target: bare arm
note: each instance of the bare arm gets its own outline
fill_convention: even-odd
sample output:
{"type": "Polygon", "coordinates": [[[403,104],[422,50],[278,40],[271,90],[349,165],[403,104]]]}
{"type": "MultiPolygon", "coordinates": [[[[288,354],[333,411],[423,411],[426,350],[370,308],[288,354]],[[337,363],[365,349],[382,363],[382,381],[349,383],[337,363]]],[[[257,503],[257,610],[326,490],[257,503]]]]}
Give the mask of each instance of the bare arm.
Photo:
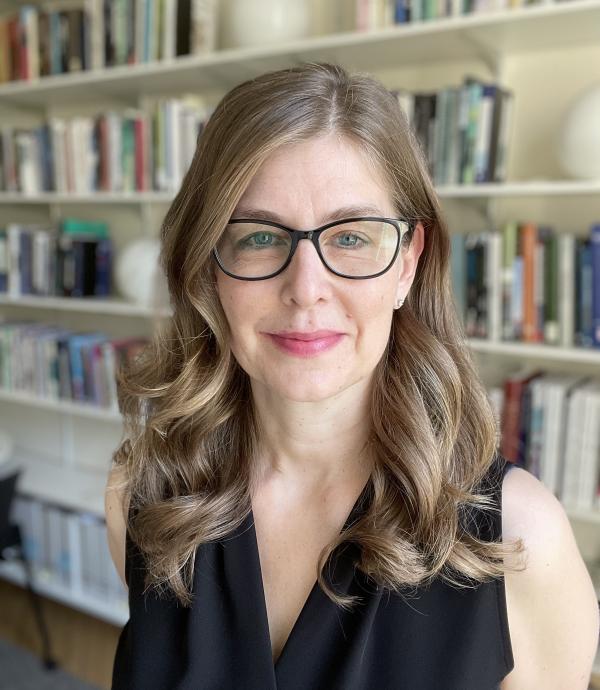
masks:
{"type": "Polygon", "coordinates": [[[124,471],[120,466],[115,466],[109,471],[105,492],[105,512],[109,549],[117,572],[126,588],[125,571],[126,525],[126,517],[128,512],[129,498],[125,493],[122,486],[124,471]]]}
{"type": "Polygon", "coordinates": [[[509,627],[515,666],[501,684],[502,690],[587,690],[598,642],[600,624],[597,598],[591,578],[579,551],[568,518],[560,501],[532,474],[520,468],[513,468],[505,478],[503,488],[503,540],[508,541],[522,536],[527,550],[527,570],[505,576],[509,627]]]}

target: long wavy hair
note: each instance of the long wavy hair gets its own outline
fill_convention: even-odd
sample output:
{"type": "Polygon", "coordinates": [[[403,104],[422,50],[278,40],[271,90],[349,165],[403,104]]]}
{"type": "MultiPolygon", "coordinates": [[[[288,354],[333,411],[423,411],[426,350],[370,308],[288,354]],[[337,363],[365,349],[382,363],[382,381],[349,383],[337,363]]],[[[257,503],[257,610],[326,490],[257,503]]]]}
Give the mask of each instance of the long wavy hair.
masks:
{"type": "Polygon", "coordinates": [[[233,87],[220,101],[201,132],[191,164],[161,226],[161,260],[173,312],[132,365],[117,374],[119,405],[125,421],[124,435],[112,458],[123,469],[122,493],[130,500],[127,531],[146,561],[145,587],[172,591],[183,606],[191,605],[194,563],[199,545],[223,538],[251,513],[251,466],[260,436],[248,376],[230,352],[228,325],[216,291],[212,251],[249,182],[267,157],[281,146],[336,131],[358,146],[386,177],[398,215],[423,222],[426,240],[405,305],[394,313],[387,347],[373,374],[370,445],[376,461],[368,483],[371,495],[367,510],[320,553],[316,577],[329,599],[348,609],[360,598],[336,593],[323,576],[330,553],[346,541],[360,547],[356,566],[381,586],[397,591],[422,585],[439,576],[455,587],[475,586],[517,566],[504,564],[505,557],[523,550],[522,539],[512,544],[482,539],[471,528],[476,511],[499,511],[483,482],[498,452],[499,430],[491,405],[471,358],[460,319],[456,315],[449,279],[449,236],[422,149],[394,95],[372,76],[323,62],[310,62],[267,73],[233,87]]]}

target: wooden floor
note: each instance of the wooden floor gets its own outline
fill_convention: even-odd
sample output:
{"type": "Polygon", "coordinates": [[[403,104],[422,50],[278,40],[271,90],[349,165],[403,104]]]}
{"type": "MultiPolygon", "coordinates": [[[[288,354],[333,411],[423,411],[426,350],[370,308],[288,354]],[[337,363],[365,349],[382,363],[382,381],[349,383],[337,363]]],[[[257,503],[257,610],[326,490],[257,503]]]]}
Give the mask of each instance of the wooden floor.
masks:
{"type": "MultiPolygon", "coordinates": [[[[53,656],[63,670],[102,689],[110,690],[113,660],[121,628],[112,625],[42,597],[42,605],[49,632],[53,656]]],[[[41,656],[41,644],[39,632],[34,615],[34,610],[26,590],[1,580],[0,581],[0,637],[41,656]]]]}

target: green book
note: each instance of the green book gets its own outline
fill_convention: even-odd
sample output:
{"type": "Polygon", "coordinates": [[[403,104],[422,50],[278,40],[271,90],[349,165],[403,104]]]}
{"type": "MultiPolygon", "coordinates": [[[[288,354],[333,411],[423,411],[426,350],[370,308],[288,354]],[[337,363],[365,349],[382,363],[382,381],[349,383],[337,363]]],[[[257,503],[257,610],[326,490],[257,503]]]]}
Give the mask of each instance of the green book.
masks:
{"type": "Polygon", "coordinates": [[[103,221],[92,221],[73,218],[64,218],[61,223],[61,233],[69,235],[92,235],[104,239],[109,237],[108,224],[103,221]]]}

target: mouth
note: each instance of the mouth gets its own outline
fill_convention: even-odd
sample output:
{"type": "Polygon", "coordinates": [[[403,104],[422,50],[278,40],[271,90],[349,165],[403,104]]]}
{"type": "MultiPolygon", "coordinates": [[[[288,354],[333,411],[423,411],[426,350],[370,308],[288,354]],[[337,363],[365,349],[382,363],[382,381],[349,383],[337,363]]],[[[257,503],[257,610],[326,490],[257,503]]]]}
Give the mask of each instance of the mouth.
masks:
{"type": "Polygon", "coordinates": [[[319,331],[311,333],[289,333],[281,334],[267,333],[265,334],[278,349],[287,354],[302,357],[313,357],[334,348],[343,338],[345,334],[333,331],[319,331]]]}

